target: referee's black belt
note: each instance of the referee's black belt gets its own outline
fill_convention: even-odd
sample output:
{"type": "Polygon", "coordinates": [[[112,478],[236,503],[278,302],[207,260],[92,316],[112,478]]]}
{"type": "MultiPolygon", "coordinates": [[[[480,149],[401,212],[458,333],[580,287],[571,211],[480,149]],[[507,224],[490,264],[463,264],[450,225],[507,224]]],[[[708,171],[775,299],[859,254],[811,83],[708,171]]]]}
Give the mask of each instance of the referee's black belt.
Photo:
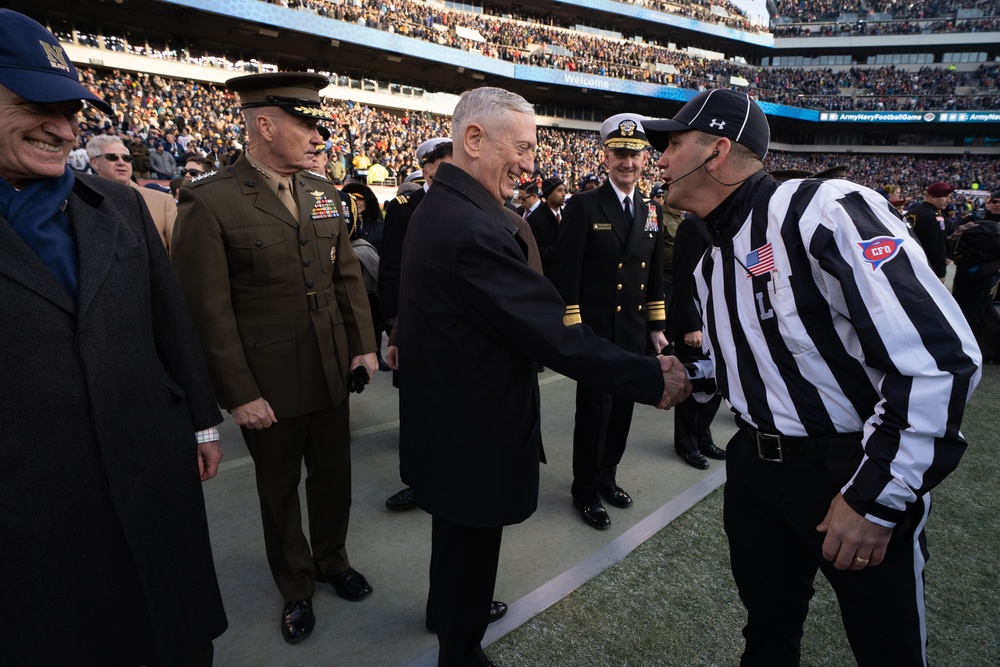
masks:
{"type": "Polygon", "coordinates": [[[860,446],[862,433],[846,433],[829,436],[787,436],[762,432],[743,423],[742,428],[750,441],[756,447],[759,458],[765,461],[777,463],[790,462],[799,462],[821,464],[825,463],[830,449],[839,446],[860,446]]]}

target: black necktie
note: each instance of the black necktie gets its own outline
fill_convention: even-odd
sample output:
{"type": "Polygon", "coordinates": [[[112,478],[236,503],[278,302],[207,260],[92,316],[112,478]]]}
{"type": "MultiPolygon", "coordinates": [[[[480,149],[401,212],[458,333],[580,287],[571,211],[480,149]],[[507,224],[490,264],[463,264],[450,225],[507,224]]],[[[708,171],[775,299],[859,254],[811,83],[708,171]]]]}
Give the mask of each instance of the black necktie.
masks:
{"type": "Polygon", "coordinates": [[[627,222],[631,224],[633,220],[633,213],[631,205],[630,197],[626,196],[624,199],[624,211],[627,222]]]}

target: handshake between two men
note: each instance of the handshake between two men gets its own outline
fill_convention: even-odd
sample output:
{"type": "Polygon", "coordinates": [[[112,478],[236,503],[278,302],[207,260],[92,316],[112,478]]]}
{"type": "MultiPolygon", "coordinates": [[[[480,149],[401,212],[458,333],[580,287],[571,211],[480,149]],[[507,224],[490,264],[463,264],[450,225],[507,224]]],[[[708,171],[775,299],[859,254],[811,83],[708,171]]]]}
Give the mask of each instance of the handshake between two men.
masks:
{"type": "Polygon", "coordinates": [[[688,378],[686,369],[680,360],[674,356],[658,355],[664,380],[664,386],[662,399],[655,408],[665,410],[670,409],[686,399],[691,394],[692,386],[688,378]]]}

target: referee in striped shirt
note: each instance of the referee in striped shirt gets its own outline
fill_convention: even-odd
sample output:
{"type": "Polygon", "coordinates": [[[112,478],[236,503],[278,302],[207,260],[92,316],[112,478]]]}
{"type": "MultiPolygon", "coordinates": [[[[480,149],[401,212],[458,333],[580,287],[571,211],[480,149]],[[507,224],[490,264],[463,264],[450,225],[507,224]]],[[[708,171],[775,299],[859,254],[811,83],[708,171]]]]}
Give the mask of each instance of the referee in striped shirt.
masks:
{"type": "Polygon", "coordinates": [[[746,94],[722,89],[699,93],[670,120],[644,122],[647,137],[662,154],[657,164],[668,188],[667,205],[692,212],[706,221],[714,241],[695,270],[698,306],[704,323],[703,339],[710,358],[690,372],[714,378],[742,427],[729,444],[724,517],[735,581],[748,612],[742,667],[799,665],[800,641],[817,568],[821,570],[837,593],[847,634],[859,666],[927,665],[922,571],[927,557],[924,527],[930,508],[930,490],[956,467],[967,445],[959,429],[966,402],[981,376],[981,354],[958,306],[928,266],[926,256],[887,201],[875,192],[842,179],[801,179],[778,183],[762,169],[770,132],[763,112],[746,94]]]}

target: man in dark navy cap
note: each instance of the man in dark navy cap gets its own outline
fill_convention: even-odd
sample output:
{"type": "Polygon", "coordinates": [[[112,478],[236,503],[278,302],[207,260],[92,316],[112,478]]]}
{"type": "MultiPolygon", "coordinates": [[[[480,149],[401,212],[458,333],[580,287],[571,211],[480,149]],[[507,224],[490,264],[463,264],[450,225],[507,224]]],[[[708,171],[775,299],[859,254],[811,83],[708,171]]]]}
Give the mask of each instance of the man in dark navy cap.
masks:
{"type": "Polygon", "coordinates": [[[859,666],[923,666],[927,665],[923,572],[928,555],[924,529],[930,510],[930,490],[956,467],[967,445],[959,430],[964,407],[979,379],[981,355],[966,321],[891,204],[879,193],[841,178],[776,180],[762,168],[770,131],[764,112],[746,93],[718,88],[695,95],[672,119],[644,123],[651,144],[663,153],[657,163],[668,189],[666,205],[688,211],[704,220],[713,242],[694,271],[698,314],[703,324],[701,342],[707,358],[693,362],[691,372],[714,377],[741,428],[728,444],[724,516],[733,574],[748,615],[741,665],[799,665],[802,633],[816,573],[821,570],[836,592],[846,633],[859,666]]]}
{"type": "Polygon", "coordinates": [[[0,657],[8,665],[167,665],[203,667],[213,664],[212,641],[227,628],[212,556],[201,483],[215,475],[222,453],[215,427],[221,420],[198,341],[160,237],[138,191],[107,179],[70,171],[66,161],[78,132],[78,114],[85,101],[107,113],[112,109],[79,82],[77,71],[56,38],[33,19],[5,9],[0,10],[0,304],[0,402],[6,411],[0,431],[0,535],[4,536],[0,557],[0,657]]]}
{"type": "Polygon", "coordinates": [[[318,92],[328,84],[325,76],[307,73],[272,73],[238,77],[227,82],[228,89],[239,94],[247,127],[247,148],[235,164],[190,180],[190,187],[182,187],[171,255],[206,352],[218,400],[239,425],[254,461],[268,563],[285,603],[281,618],[282,636],[291,643],[303,640],[314,627],[312,600],[316,581],[332,583],[338,595],[349,600],[361,600],[373,590],[364,577],[350,566],[345,545],[351,500],[348,391],[348,375],[368,382],[377,367],[371,319],[359,262],[353,252],[339,193],[328,180],[311,172],[316,146],[323,142],[316,121],[330,118],[320,104],[318,92]],[[301,461],[306,461],[309,541],[303,533],[298,491],[301,461]]]}
{"type": "Polygon", "coordinates": [[[526,218],[539,250],[544,274],[550,277],[555,267],[557,249],[558,229],[562,219],[562,209],[566,196],[566,188],[562,179],[558,177],[549,177],[543,181],[541,191],[542,203],[526,218]]]}
{"type": "MultiPolygon", "coordinates": [[[[600,128],[609,179],[599,188],[574,195],[566,207],[559,227],[556,262],[551,277],[567,305],[565,319],[567,326],[583,322],[601,336],[630,352],[644,354],[649,340],[657,354],[666,346],[662,263],[662,232],[657,209],[636,186],[648,159],[648,144],[640,115],[625,113],[608,118],[600,128]]],[[[586,525],[602,530],[612,523],[601,499],[618,508],[628,508],[633,498],[617,484],[616,472],[623,455],[630,428],[634,403],[578,382],[573,443],[573,502],[586,525]]]]}

